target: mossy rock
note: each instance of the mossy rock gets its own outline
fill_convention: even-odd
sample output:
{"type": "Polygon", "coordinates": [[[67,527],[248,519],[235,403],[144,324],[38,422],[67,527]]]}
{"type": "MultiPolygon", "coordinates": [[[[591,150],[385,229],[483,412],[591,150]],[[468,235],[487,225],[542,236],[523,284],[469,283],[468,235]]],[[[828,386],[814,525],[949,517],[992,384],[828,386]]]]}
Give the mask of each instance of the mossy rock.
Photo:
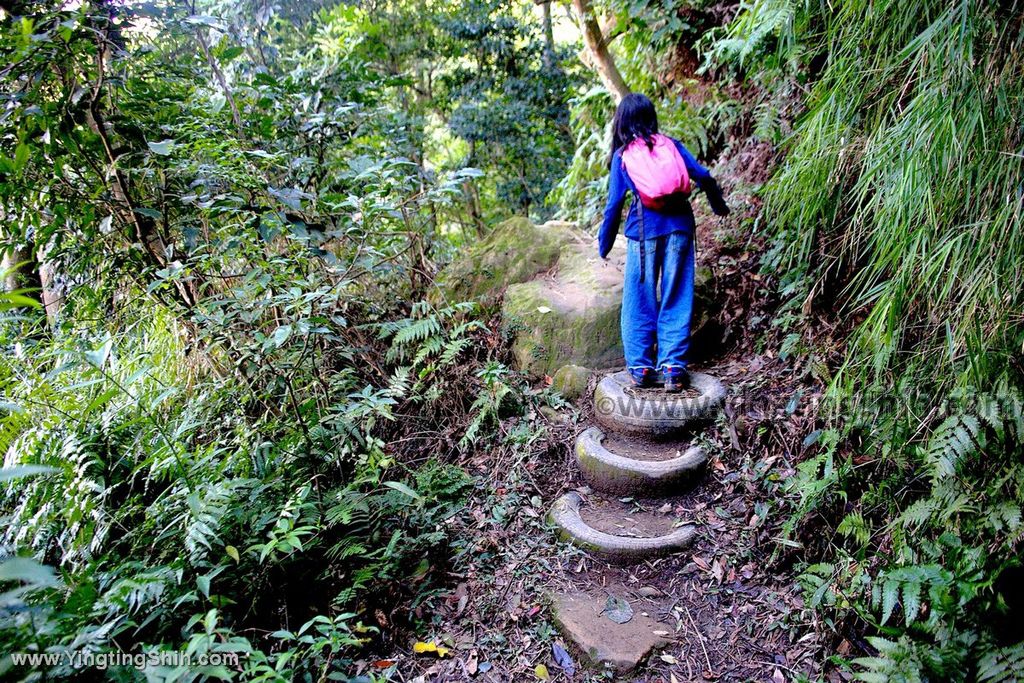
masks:
{"type": "MultiPolygon", "coordinates": [[[[431,299],[435,304],[469,300],[494,301],[503,293],[502,322],[512,339],[512,351],[518,367],[536,376],[552,374],[567,363],[599,369],[623,365],[620,329],[620,316],[626,239],[620,236],[607,261],[598,257],[594,238],[570,223],[553,221],[538,226],[521,217],[501,222],[485,239],[470,248],[438,275],[431,299]]],[[[713,348],[714,342],[701,341],[697,335],[708,319],[714,285],[710,268],[702,267],[696,271],[696,309],[692,328],[695,342],[713,348]]]]}
{"type": "Polygon", "coordinates": [[[506,291],[502,309],[504,320],[514,335],[512,350],[519,368],[536,375],[552,374],[565,364],[602,368],[622,364],[620,328],[624,250],[621,244],[606,262],[597,256],[593,239],[577,232],[577,237],[563,245],[555,271],[547,276],[512,285],[506,291]]]}
{"type": "MultiPolygon", "coordinates": [[[[713,270],[707,266],[700,265],[695,268],[694,279],[694,305],[691,323],[691,345],[702,343],[702,333],[707,327],[713,312],[718,310],[714,300],[715,283],[713,270]]],[[[713,344],[714,340],[708,340],[704,343],[713,344]]]]}
{"type": "Polygon", "coordinates": [[[588,368],[573,364],[561,366],[554,374],[552,380],[552,388],[558,391],[565,399],[573,400],[585,394],[588,388],[591,372],[588,368]]]}
{"type": "Polygon", "coordinates": [[[528,281],[538,274],[549,270],[557,264],[562,246],[574,237],[567,224],[551,223],[537,226],[524,217],[517,217],[505,221],[497,226],[480,242],[474,245],[439,273],[435,281],[436,287],[430,298],[437,302],[446,300],[452,302],[495,298],[507,286],[528,281]]]}

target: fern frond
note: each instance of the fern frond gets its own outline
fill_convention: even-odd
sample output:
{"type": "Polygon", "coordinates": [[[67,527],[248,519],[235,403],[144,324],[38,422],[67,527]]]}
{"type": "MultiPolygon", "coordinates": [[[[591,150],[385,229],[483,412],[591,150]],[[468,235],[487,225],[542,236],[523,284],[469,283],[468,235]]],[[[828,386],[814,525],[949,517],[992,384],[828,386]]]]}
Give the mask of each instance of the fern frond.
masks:
{"type": "Polygon", "coordinates": [[[410,320],[408,325],[405,326],[396,333],[393,340],[393,344],[400,346],[407,345],[413,342],[423,341],[429,337],[440,333],[442,329],[441,324],[435,316],[430,316],[419,320],[410,320]]]}
{"type": "Polygon", "coordinates": [[[1011,646],[987,652],[979,661],[977,675],[977,681],[984,683],[1009,683],[1024,680],[1024,641],[1011,646]]]}
{"type": "Polygon", "coordinates": [[[941,423],[932,436],[925,455],[925,459],[931,470],[933,480],[954,476],[964,461],[979,450],[979,439],[981,435],[980,421],[972,415],[953,415],[941,423]]]}
{"type": "Polygon", "coordinates": [[[454,363],[461,355],[472,343],[471,338],[462,337],[450,341],[445,347],[439,359],[439,367],[446,367],[454,363]]]}

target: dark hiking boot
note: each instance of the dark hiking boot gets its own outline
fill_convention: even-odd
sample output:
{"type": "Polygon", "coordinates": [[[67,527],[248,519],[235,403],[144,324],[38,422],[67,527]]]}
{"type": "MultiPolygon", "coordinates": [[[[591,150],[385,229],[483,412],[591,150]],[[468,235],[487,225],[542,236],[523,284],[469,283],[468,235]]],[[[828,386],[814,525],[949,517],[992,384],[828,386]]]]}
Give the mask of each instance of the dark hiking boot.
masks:
{"type": "Polygon", "coordinates": [[[655,386],[656,376],[656,371],[652,368],[629,368],[629,375],[634,385],[638,388],[649,388],[655,386]]]}
{"type": "Polygon", "coordinates": [[[685,368],[677,367],[665,367],[662,371],[662,375],[665,390],[669,392],[678,392],[688,387],[690,381],[689,374],[685,368]]]}

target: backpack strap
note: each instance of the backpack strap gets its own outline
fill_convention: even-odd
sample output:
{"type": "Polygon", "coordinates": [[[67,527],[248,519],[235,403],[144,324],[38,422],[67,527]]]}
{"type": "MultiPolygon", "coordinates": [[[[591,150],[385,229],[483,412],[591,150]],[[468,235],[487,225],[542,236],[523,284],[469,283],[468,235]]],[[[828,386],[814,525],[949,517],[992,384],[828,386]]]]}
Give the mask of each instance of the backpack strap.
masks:
{"type": "Polygon", "coordinates": [[[637,206],[639,219],[639,238],[640,242],[639,246],[640,258],[640,277],[639,282],[644,284],[645,280],[646,258],[645,237],[643,203],[637,197],[633,202],[637,206]]]}
{"type": "MultiPolygon", "coordinates": [[[[640,276],[639,283],[645,283],[646,259],[645,236],[643,206],[639,197],[639,193],[634,184],[633,191],[633,203],[637,208],[639,220],[639,234],[640,242],[639,246],[640,256],[640,276]]],[[[629,177],[628,171],[626,167],[625,160],[620,158],[622,170],[625,175],[629,177]]],[[[633,183],[631,177],[629,182],[633,183]]]]}

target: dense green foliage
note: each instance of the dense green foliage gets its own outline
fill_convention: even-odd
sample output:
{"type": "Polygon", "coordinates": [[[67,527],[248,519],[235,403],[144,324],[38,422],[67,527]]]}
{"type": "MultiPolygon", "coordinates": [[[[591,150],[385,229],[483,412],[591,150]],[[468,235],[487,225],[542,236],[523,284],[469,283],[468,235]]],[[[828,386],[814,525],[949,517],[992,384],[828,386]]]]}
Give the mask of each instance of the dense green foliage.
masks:
{"type": "Polygon", "coordinates": [[[410,157],[423,162],[433,171],[448,171],[469,166],[486,171],[483,179],[470,189],[466,210],[480,231],[499,214],[517,213],[543,219],[552,211],[543,202],[551,186],[564,172],[569,139],[567,93],[580,76],[564,45],[547,45],[530,3],[512,3],[495,0],[472,0],[465,2],[418,3],[405,1],[366,3],[368,17],[389,29],[378,37],[386,54],[385,66],[406,81],[400,101],[406,117],[402,122],[417,145],[410,157]]]}
{"type": "Polygon", "coordinates": [[[838,626],[854,614],[869,624],[878,655],[856,662],[862,680],[1015,680],[1022,675],[1020,629],[1010,626],[1022,606],[1019,587],[1024,475],[1020,460],[1024,428],[1021,387],[1024,236],[1020,233],[1022,160],[1019,114],[1024,90],[1021,9],[1018,3],[934,2],[844,3],[834,11],[822,4],[760,0],[743,11],[711,54],[749,72],[808,74],[814,79],[784,162],[766,191],[768,225],[777,242],[765,263],[780,273],[789,302],[780,315],[791,326],[790,347],[799,347],[814,334],[798,325],[808,313],[837,305],[853,322],[845,358],[830,382],[829,425],[817,438],[817,455],[803,464],[797,486],[802,501],[794,523],[838,525],[827,553],[830,561],[809,566],[804,578],[812,604],[823,607],[838,626]]]}
{"type": "MultiPolygon", "coordinates": [[[[0,477],[0,643],[7,652],[243,652],[242,669],[151,666],[147,673],[178,681],[204,676],[266,680],[346,680],[352,659],[411,623],[468,545],[455,523],[477,482],[459,466],[476,449],[532,440],[537,426],[527,420],[503,440],[502,417],[525,414],[534,394],[506,361],[501,334],[474,302],[426,302],[436,268],[508,214],[594,220],[604,203],[612,97],[576,57],[580,45],[548,41],[533,2],[377,0],[270,4],[243,0],[206,0],[197,3],[13,2],[0,11],[0,242],[8,291],[0,301],[0,446],[5,458],[0,477]]],[[[592,3],[625,82],[657,100],[662,126],[711,164],[759,146],[779,165],[760,193],[764,210],[750,227],[771,245],[760,265],[779,290],[772,339],[828,387],[819,429],[806,436],[785,543],[795,548],[807,603],[836,638],[854,642],[852,661],[832,660],[865,681],[1009,681],[1024,678],[1020,544],[1024,522],[1024,311],[1020,110],[1024,93],[1024,10],[1018,2],[712,0],[607,0],[592,3]]],[[[48,675],[85,676],[85,668],[63,660],[48,675]]],[[[739,171],[726,188],[750,191],[739,171]]],[[[4,658],[0,673],[28,676],[4,658]]]]}
{"type": "MultiPolygon", "coordinates": [[[[338,672],[364,645],[380,638],[391,607],[425,598],[462,542],[447,531],[473,482],[455,463],[461,454],[493,438],[496,418],[519,405],[517,384],[473,303],[420,304],[439,260],[484,225],[467,223],[467,197],[487,216],[525,208],[531,201],[499,202],[520,171],[474,186],[481,173],[472,163],[499,169],[497,154],[554,160],[532,166],[527,182],[540,191],[559,174],[550,136],[538,133],[560,105],[562,71],[530,99],[515,90],[545,67],[524,18],[481,4],[477,30],[499,36],[475,67],[491,71],[489,86],[470,92],[482,76],[441,60],[431,66],[447,89],[413,108],[412,55],[397,55],[391,16],[369,3],[283,13],[244,2],[145,6],[132,11],[103,3],[32,5],[23,15],[1,14],[0,220],[4,246],[30,258],[12,280],[41,278],[48,311],[12,309],[40,292],[16,292],[2,327],[0,447],[6,455],[1,502],[5,517],[3,580],[24,582],[3,596],[1,669],[10,673],[12,652],[240,652],[244,678],[267,680],[317,679],[338,672]],[[468,110],[504,121],[515,149],[462,154],[434,165],[426,156],[428,118],[452,118],[446,134],[472,144],[494,140],[466,123],[468,110]],[[494,60],[514,49],[520,70],[497,68],[494,60]]],[[[148,673],[172,680],[231,676],[232,666],[151,667],[148,673]]],[[[454,24],[442,37],[452,58],[474,38],[454,24]]],[[[49,673],[62,678],[91,668],[62,659],[49,673]]],[[[401,5],[389,9],[417,26],[432,21],[401,5]]]]}

